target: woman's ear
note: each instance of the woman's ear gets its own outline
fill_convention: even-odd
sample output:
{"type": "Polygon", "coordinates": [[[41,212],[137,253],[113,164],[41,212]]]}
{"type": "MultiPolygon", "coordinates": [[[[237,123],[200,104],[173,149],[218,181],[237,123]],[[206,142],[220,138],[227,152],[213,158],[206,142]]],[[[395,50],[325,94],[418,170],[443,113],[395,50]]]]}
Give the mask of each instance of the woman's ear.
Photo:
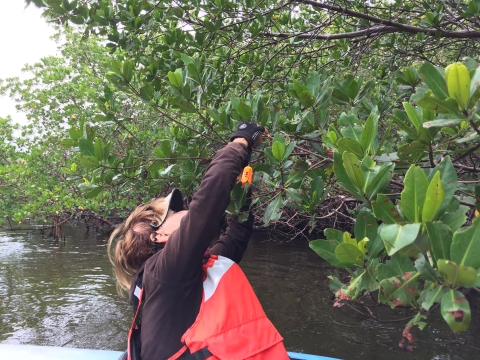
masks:
{"type": "Polygon", "coordinates": [[[156,233],[151,233],[150,235],[150,239],[152,242],[156,242],[156,233]]]}

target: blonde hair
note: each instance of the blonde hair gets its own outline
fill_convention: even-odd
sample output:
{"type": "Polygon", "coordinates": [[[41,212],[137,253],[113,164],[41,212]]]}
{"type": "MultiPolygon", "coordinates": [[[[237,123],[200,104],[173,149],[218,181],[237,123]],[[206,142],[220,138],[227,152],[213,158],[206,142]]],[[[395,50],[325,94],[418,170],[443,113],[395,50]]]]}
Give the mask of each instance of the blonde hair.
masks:
{"type": "Polygon", "coordinates": [[[117,282],[117,290],[121,295],[129,291],[132,282],[138,270],[146,260],[153,255],[150,237],[152,231],[149,224],[153,221],[161,222],[165,214],[167,205],[164,198],[158,198],[146,204],[137,207],[127,219],[114,230],[109,239],[107,249],[109,259],[114,266],[114,270],[117,282]]]}

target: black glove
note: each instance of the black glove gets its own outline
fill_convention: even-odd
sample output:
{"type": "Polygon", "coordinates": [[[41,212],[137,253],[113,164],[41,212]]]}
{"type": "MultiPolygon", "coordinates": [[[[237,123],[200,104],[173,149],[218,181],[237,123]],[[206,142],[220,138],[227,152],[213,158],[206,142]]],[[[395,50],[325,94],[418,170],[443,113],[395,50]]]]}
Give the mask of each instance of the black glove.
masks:
{"type": "Polygon", "coordinates": [[[230,141],[232,141],[237,138],[243,138],[247,140],[248,144],[248,149],[247,147],[248,155],[245,161],[244,166],[247,166],[249,163],[251,158],[252,148],[257,138],[265,131],[265,127],[256,125],[258,124],[247,122],[242,122],[238,127],[236,133],[231,136],[230,141]]]}
{"type": "Polygon", "coordinates": [[[237,130],[235,134],[229,140],[232,141],[236,138],[245,138],[249,145],[249,152],[254,144],[256,139],[265,131],[265,127],[256,125],[258,124],[249,122],[244,122],[239,125],[237,130]]]}

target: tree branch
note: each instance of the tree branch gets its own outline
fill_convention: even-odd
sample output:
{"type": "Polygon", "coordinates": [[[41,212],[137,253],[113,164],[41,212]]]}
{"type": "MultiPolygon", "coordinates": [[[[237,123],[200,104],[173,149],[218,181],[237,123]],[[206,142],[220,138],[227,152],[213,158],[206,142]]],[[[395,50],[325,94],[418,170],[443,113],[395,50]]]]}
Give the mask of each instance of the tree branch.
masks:
{"type": "Polygon", "coordinates": [[[442,37],[469,38],[480,38],[480,31],[458,30],[460,31],[444,31],[433,28],[425,28],[404,24],[389,20],[386,20],[338,6],[334,6],[310,0],[297,0],[297,2],[310,5],[314,7],[321,8],[329,11],[330,12],[335,12],[347,15],[356,18],[367,20],[379,24],[395,28],[404,32],[415,33],[423,33],[431,35],[436,35],[439,30],[442,37]]]}
{"type": "MultiPolygon", "coordinates": [[[[267,33],[265,32],[258,34],[267,37],[274,37],[285,38],[296,37],[304,39],[331,40],[354,38],[365,36],[378,35],[382,35],[392,33],[405,32],[398,28],[390,26],[375,26],[364,30],[354,31],[345,33],[329,34],[320,34],[312,35],[307,32],[297,33],[275,33],[271,32],[267,33]]],[[[442,31],[441,36],[448,38],[480,38],[480,31],[465,31],[442,31]]],[[[437,30],[435,29],[429,29],[433,32],[423,31],[405,31],[414,34],[422,32],[433,36],[437,30]]],[[[417,28],[421,30],[429,30],[427,29],[417,28]]]]}

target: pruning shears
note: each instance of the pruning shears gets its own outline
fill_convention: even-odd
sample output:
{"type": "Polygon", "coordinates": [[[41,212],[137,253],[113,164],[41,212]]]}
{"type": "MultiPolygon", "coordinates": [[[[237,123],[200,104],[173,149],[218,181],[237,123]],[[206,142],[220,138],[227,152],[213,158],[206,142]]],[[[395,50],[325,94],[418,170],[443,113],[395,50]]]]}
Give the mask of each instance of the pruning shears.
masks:
{"type": "Polygon", "coordinates": [[[252,184],[253,176],[253,170],[251,166],[246,166],[243,170],[243,172],[241,178],[241,182],[243,188],[247,182],[250,186],[252,184]]]}

